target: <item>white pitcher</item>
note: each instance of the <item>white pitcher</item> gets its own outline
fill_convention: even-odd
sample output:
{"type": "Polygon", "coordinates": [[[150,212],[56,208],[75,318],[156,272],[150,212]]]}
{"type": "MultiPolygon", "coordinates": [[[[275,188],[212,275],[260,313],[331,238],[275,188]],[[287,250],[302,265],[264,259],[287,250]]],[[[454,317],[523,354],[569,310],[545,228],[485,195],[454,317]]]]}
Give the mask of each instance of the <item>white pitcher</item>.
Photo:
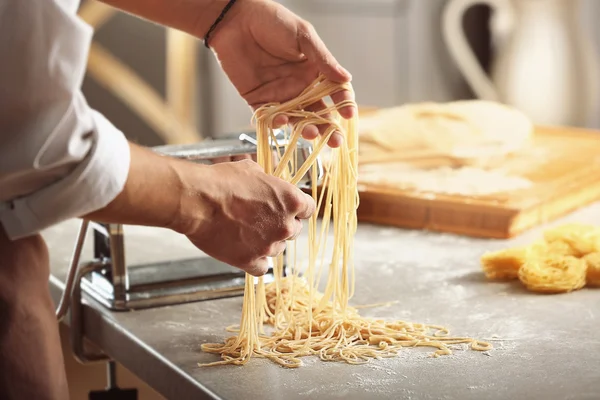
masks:
{"type": "Polygon", "coordinates": [[[556,125],[587,126],[595,113],[600,112],[600,63],[591,42],[582,29],[579,12],[580,0],[450,0],[445,7],[443,17],[443,36],[450,53],[468,83],[479,98],[509,104],[523,111],[537,124],[556,125]],[[492,29],[494,53],[490,79],[478,62],[466,39],[462,26],[463,14],[472,6],[478,4],[488,4],[493,10],[492,29]]]}

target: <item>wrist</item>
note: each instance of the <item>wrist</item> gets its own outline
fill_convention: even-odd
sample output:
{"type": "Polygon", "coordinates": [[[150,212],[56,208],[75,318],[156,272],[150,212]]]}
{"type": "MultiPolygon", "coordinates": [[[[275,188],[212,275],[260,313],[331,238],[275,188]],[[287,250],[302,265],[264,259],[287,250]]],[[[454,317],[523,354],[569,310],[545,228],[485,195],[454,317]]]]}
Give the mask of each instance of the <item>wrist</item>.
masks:
{"type": "Polygon", "coordinates": [[[165,228],[170,228],[173,222],[177,218],[183,187],[174,164],[177,160],[161,156],[146,148],[130,143],[131,161],[127,180],[123,189],[107,206],[83,217],[100,222],[150,226],[165,228]]]}
{"type": "Polygon", "coordinates": [[[179,195],[177,209],[170,223],[167,227],[181,234],[188,235],[192,233],[197,233],[206,222],[211,219],[215,212],[216,208],[211,195],[216,190],[215,185],[215,178],[210,165],[192,164],[186,161],[174,160],[172,167],[177,179],[179,190],[179,195]]]}
{"type": "Polygon", "coordinates": [[[195,35],[204,41],[205,46],[213,50],[217,53],[224,48],[231,46],[231,42],[239,42],[240,38],[244,38],[251,34],[247,26],[247,20],[253,18],[251,15],[259,6],[265,0],[236,0],[232,3],[228,0],[215,0],[211,9],[211,12],[206,14],[208,18],[205,17],[204,21],[198,24],[195,35]]]}
{"type": "MultiPolygon", "coordinates": [[[[203,11],[194,28],[194,35],[200,39],[204,39],[230,2],[230,0],[211,0],[210,2],[203,11]]],[[[245,0],[237,0],[226,12],[223,17],[214,28],[214,29],[210,34],[210,38],[209,40],[215,37],[222,26],[226,25],[229,21],[237,12],[238,4],[236,4],[245,0]]]]}

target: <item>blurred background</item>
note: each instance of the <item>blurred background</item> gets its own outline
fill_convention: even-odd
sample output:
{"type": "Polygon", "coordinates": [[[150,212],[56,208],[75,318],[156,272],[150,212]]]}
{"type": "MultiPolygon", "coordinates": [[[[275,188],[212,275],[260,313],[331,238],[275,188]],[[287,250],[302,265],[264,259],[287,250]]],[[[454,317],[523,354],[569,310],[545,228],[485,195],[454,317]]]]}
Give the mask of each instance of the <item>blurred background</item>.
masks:
{"type": "MultiPolygon", "coordinates": [[[[312,23],[335,56],[353,75],[353,82],[359,104],[364,106],[389,107],[409,102],[428,101],[446,101],[478,97],[468,79],[458,66],[443,35],[443,13],[449,2],[445,0],[284,0],[279,1],[312,23]]],[[[167,66],[167,29],[119,12],[106,19],[96,31],[95,41],[148,84],[161,96],[165,97],[167,66]]],[[[208,137],[238,130],[248,126],[251,112],[221,71],[212,54],[198,41],[193,54],[196,79],[193,83],[196,97],[193,106],[194,122],[200,135],[208,137]]],[[[108,117],[133,140],[145,145],[157,145],[169,140],[149,124],[103,84],[89,74],[84,82],[84,91],[90,103],[108,117]]],[[[475,4],[462,15],[463,31],[478,63],[488,73],[498,55],[493,45],[502,33],[502,15],[484,4],[475,4]]],[[[600,53],[600,27],[594,16],[600,15],[600,0],[567,1],[570,11],[576,14],[574,19],[592,45],[592,50],[579,50],[578,38],[568,37],[574,27],[567,21],[550,21],[554,30],[566,29],[566,43],[574,51],[600,53]]],[[[551,3],[565,3],[565,0],[514,0],[541,4],[541,8],[530,13],[534,25],[548,21],[551,3]]],[[[524,38],[521,47],[551,41],[552,32],[537,30],[519,33],[534,36],[524,38]]],[[[572,124],[600,129],[600,112],[572,124]]],[[[591,77],[583,85],[600,94],[598,83],[591,77]]],[[[520,63],[531,63],[518,53],[520,63]]],[[[556,81],[569,78],[556,73],[556,81]]],[[[548,68],[541,59],[539,69],[548,68]]],[[[592,103],[591,108],[600,110],[600,106],[592,103]]]]}

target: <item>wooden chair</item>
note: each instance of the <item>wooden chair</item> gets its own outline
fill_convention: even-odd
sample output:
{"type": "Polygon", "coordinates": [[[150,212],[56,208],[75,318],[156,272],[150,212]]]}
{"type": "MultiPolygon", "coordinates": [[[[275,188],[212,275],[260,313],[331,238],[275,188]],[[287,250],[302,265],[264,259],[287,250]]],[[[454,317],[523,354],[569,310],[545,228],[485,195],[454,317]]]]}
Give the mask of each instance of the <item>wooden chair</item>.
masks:
{"type": "MultiPolygon", "coordinates": [[[[153,129],[168,144],[184,144],[202,141],[202,136],[197,130],[194,108],[196,99],[198,39],[175,29],[167,28],[167,44],[166,99],[164,99],[134,71],[119,60],[100,44],[92,42],[88,59],[87,74],[119,99],[153,129]]],[[[96,30],[98,29],[119,11],[112,7],[94,0],[89,0],[83,4],[79,11],[79,16],[96,30]]]]}

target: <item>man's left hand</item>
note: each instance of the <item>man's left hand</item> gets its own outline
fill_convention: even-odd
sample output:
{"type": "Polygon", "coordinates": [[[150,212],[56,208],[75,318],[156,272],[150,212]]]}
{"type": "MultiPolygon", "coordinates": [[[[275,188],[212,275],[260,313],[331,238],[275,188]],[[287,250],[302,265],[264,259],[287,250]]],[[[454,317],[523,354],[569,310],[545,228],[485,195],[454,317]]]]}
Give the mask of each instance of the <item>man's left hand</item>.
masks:
{"type": "MultiPolygon", "coordinates": [[[[351,81],[351,76],[337,61],[320,38],[312,25],[273,0],[238,0],[210,36],[209,42],[225,73],[241,95],[252,108],[256,109],[266,103],[276,102],[280,103],[293,99],[303,91],[321,74],[333,82],[344,83],[351,81]]],[[[331,100],[335,103],[354,99],[350,91],[345,90],[334,94],[331,100]]],[[[325,127],[310,126],[304,130],[303,135],[306,139],[314,139],[325,127]]],[[[356,111],[352,106],[339,109],[340,116],[350,119],[356,111]]],[[[343,139],[339,133],[335,133],[327,143],[332,147],[338,147],[343,139]]],[[[306,108],[310,111],[318,111],[327,107],[322,99],[306,108]]],[[[278,116],[273,123],[278,126],[291,122],[284,116],[278,116]]]]}

